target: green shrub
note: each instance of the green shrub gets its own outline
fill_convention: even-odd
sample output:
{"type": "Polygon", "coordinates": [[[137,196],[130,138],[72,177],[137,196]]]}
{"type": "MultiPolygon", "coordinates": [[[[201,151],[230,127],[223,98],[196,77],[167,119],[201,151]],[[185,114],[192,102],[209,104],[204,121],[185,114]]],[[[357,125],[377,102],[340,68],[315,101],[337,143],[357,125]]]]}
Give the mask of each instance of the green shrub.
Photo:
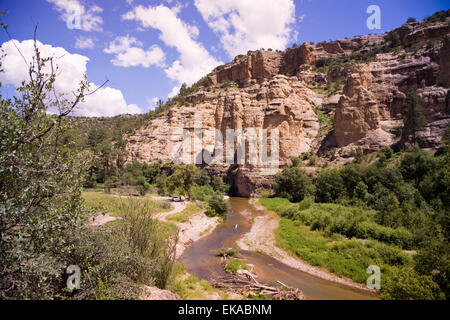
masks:
{"type": "Polygon", "coordinates": [[[116,176],[113,176],[109,178],[105,181],[105,188],[107,192],[109,192],[111,188],[116,188],[122,185],[122,183],[120,179],[116,176]]]}
{"type": "Polygon", "coordinates": [[[301,159],[298,157],[293,157],[291,158],[292,164],[293,167],[298,167],[301,163],[301,159]]]}
{"type": "Polygon", "coordinates": [[[239,259],[233,259],[227,263],[225,267],[225,271],[229,273],[236,274],[238,270],[248,270],[248,266],[239,259]]]}
{"type": "Polygon", "coordinates": [[[214,190],[211,186],[207,185],[199,186],[195,185],[190,188],[191,200],[208,201],[214,194],[214,190]]]}
{"type": "Polygon", "coordinates": [[[224,183],[222,179],[223,178],[217,177],[219,176],[215,176],[212,178],[211,185],[213,187],[214,191],[220,193],[225,194],[229,192],[230,186],[224,183]]]}
{"type": "Polygon", "coordinates": [[[148,182],[144,181],[143,183],[137,186],[137,189],[140,195],[144,196],[150,188],[150,184],[148,182]]]}
{"type": "Polygon", "coordinates": [[[423,179],[428,173],[433,172],[436,168],[436,161],[430,153],[421,149],[417,147],[413,147],[406,152],[403,156],[401,160],[399,168],[401,173],[406,181],[410,181],[415,183],[415,186],[418,186],[423,179]]]}
{"type": "Polygon", "coordinates": [[[370,195],[368,191],[368,186],[362,181],[360,181],[356,186],[354,190],[354,195],[355,197],[364,201],[367,201],[370,197],[370,195]]]}
{"type": "Polygon", "coordinates": [[[312,155],[310,152],[303,152],[300,156],[301,160],[309,160],[312,155]]]}
{"type": "Polygon", "coordinates": [[[214,194],[208,201],[207,210],[206,214],[209,216],[218,216],[224,218],[227,216],[228,210],[228,201],[224,200],[222,195],[220,195],[214,194]]]}
{"type": "Polygon", "coordinates": [[[165,288],[173,267],[175,259],[177,239],[175,230],[169,230],[163,226],[161,222],[153,218],[154,212],[141,201],[132,200],[121,202],[120,207],[122,219],[118,227],[119,232],[128,240],[133,251],[138,253],[142,258],[151,261],[154,265],[139,277],[140,281],[147,281],[151,277],[155,280],[155,285],[161,288],[165,288]],[[170,236],[172,240],[167,240],[170,236]]]}
{"type": "Polygon", "coordinates": [[[430,276],[425,276],[417,274],[412,268],[406,267],[399,268],[390,268],[388,277],[387,275],[382,279],[381,298],[391,300],[427,300],[444,299],[444,295],[440,290],[438,285],[434,282],[430,276]]]}
{"type": "Polygon", "coordinates": [[[282,170],[282,172],[278,173],[275,179],[274,188],[277,196],[283,197],[288,199],[293,202],[298,202],[302,200],[307,196],[313,193],[313,187],[311,179],[303,172],[299,169],[295,167],[287,167],[282,170]]]}
{"type": "Polygon", "coordinates": [[[329,169],[321,172],[317,178],[315,185],[316,185],[316,200],[323,203],[335,201],[345,195],[345,187],[344,182],[338,170],[334,169],[329,169]]]}
{"type": "Polygon", "coordinates": [[[261,191],[261,197],[266,198],[268,198],[272,196],[272,192],[269,190],[265,189],[261,191]]]}
{"type": "Polygon", "coordinates": [[[261,198],[260,197],[259,202],[269,210],[273,211],[278,213],[286,208],[290,207],[292,205],[288,199],[284,198],[261,198]]]}
{"type": "Polygon", "coordinates": [[[228,248],[222,247],[219,251],[218,255],[221,256],[225,256],[234,257],[238,255],[239,251],[238,249],[232,248],[228,248]]]}
{"type": "Polygon", "coordinates": [[[446,298],[450,297],[450,253],[448,241],[444,237],[442,234],[439,233],[434,235],[432,239],[426,240],[422,247],[414,257],[415,266],[414,267],[417,272],[422,275],[427,275],[432,277],[434,281],[438,284],[446,296],[446,298]]]}

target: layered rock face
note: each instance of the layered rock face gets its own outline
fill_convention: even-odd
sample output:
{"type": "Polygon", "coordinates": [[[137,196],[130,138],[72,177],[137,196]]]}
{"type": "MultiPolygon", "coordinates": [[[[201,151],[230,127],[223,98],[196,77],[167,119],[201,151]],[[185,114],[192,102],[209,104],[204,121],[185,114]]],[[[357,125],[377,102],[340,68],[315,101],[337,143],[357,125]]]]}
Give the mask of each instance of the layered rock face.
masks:
{"type": "MultiPolygon", "coordinates": [[[[158,160],[172,161],[183,138],[180,129],[185,129],[192,138],[200,125],[203,138],[200,149],[207,149],[212,154],[217,138],[216,129],[225,139],[228,129],[241,130],[255,129],[260,140],[263,128],[270,132],[276,128],[279,133],[279,160],[281,166],[290,163],[290,158],[304,152],[317,151],[329,147],[338,148],[338,156],[347,157],[357,148],[367,152],[397,143],[400,139],[396,133],[403,124],[403,105],[408,91],[413,88],[419,96],[427,126],[420,134],[423,147],[436,147],[450,122],[450,12],[446,21],[434,23],[409,23],[385,35],[364,36],[314,45],[306,43],[298,47],[284,51],[260,50],[236,57],[231,63],[217,68],[207,76],[210,84],[183,98],[184,103],[172,108],[160,117],[150,121],[135,134],[129,137],[127,147],[131,160],[150,162],[158,160]],[[331,127],[324,127],[323,120],[319,121],[318,115],[330,117],[331,127]]],[[[270,186],[274,176],[261,176],[259,169],[264,166],[261,162],[252,162],[248,139],[245,150],[245,161],[237,167],[226,163],[208,168],[212,172],[235,184],[238,195],[253,196],[270,186]]],[[[184,162],[194,162],[198,156],[193,139],[184,162]]],[[[268,140],[268,151],[272,148],[272,142],[268,140]]],[[[257,145],[257,152],[261,151],[261,145],[257,145]]]]}
{"type": "MultiPolygon", "coordinates": [[[[194,135],[199,128],[202,132],[201,147],[196,150],[206,149],[212,153],[216,140],[215,130],[219,131],[223,138],[223,164],[226,160],[226,144],[227,130],[233,129],[236,133],[240,130],[247,131],[254,129],[258,139],[263,139],[261,129],[267,130],[268,151],[270,151],[272,129],[277,129],[279,133],[279,160],[282,165],[287,163],[291,157],[310,150],[311,144],[319,129],[319,123],[313,108],[318,107],[321,101],[319,96],[295,78],[291,78],[281,75],[277,75],[272,79],[240,89],[236,88],[230,88],[226,91],[218,91],[214,92],[200,91],[187,97],[187,105],[171,109],[166,115],[151,121],[135,135],[128,138],[128,150],[132,159],[148,162],[159,160],[170,161],[174,159],[176,151],[183,139],[180,129],[185,129],[185,135],[189,133],[192,145],[187,156],[183,161],[193,163],[195,159],[194,135]]],[[[250,156],[250,147],[246,144],[245,153],[245,165],[257,165],[261,163],[252,163],[250,156]]],[[[261,146],[258,142],[256,150],[259,154],[261,146]]],[[[247,138],[246,143],[250,143],[247,138]]]]}
{"type": "Polygon", "coordinates": [[[431,26],[432,31],[422,29],[403,36],[403,42],[409,45],[404,51],[392,53],[378,54],[375,61],[369,63],[356,65],[348,76],[342,97],[338,102],[334,119],[335,127],[334,133],[338,146],[348,150],[354,147],[359,147],[368,151],[395,143],[398,139],[395,134],[395,129],[403,124],[403,104],[407,93],[411,88],[417,91],[428,127],[420,134],[424,146],[432,147],[437,145],[450,122],[449,90],[450,34],[450,27],[446,26],[437,27],[431,26]],[[420,46],[425,40],[417,35],[429,34],[433,35],[435,31],[435,38],[428,39],[429,44],[433,40],[437,42],[437,47],[429,48],[420,46]],[[445,30],[446,34],[441,37],[445,30]]]}

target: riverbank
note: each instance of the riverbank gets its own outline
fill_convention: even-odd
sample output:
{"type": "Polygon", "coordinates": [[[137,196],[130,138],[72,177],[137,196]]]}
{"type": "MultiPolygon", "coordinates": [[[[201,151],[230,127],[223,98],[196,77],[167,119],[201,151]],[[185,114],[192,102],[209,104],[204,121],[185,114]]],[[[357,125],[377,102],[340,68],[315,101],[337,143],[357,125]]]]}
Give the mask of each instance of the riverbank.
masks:
{"type": "MultiPolygon", "coordinates": [[[[170,198],[164,197],[153,197],[154,200],[170,202],[174,208],[173,210],[156,214],[155,218],[162,222],[175,224],[178,228],[178,242],[176,248],[176,259],[178,260],[188,247],[202,238],[207,236],[212,233],[221,222],[218,217],[207,217],[204,209],[199,208],[200,210],[191,213],[186,222],[181,222],[171,219],[174,215],[183,213],[192,202],[188,201],[180,202],[171,202],[170,198]]],[[[205,280],[201,280],[186,271],[181,265],[176,265],[174,272],[174,278],[170,287],[171,291],[178,293],[183,300],[224,300],[233,299],[242,300],[243,297],[233,292],[213,288],[209,282],[205,280]]]]}
{"type": "MultiPolygon", "coordinates": [[[[187,222],[179,222],[172,220],[168,220],[167,218],[175,214],[183,212],[190,202],[188,200],[183,202],[170,202],[174,207],[174,209],[168,212],[159,213],[155,215],[155,218],[163,222],[171,223],[177,226],[179,231],[178,236],[179,236],[176,251],[176,258],[178,259],[189,246],[200,239],[210,234],[220,223],[219,217],[210,217],[206,216],[205,211],[201,210],[192,214],[189,218],[187,222]]],[[[165,201],[169,202],[171,198],[165,197],[153,197],[154,200],[165,201]]]]}
{"type": "Polygon", "coordinates": [[[298,258],[291,255],[286,251],[276,246],[275,233],[280,224],[280,217],[275,213],[268,210],[263,206],[259,204],[257,199],[251,199],[250,202],[258,211],[264,212],[263,215],[252,218],[252,225],[250,231],[237,241],[238,247],[242,250],[254,251],[261,252],[269,256],[290,267],[322,279],[340,284],[354,288],[371,292],[376,292],[363,285],[346,278],[339,277],[327,271],[310,265],[298,258]]]}

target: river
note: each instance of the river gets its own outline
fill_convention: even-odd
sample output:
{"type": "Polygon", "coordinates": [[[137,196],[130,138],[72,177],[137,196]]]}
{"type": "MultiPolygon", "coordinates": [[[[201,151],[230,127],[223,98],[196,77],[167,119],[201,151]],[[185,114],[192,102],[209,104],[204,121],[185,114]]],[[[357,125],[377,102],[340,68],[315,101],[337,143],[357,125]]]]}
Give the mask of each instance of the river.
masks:
{"type": "MultiPolygon", "coordinates": [[[[180,260],[189,272],[202,279],[208,280],[226,274],[216,254],[220,248],[225,247],[237,248],[236,241],[251,229],[251,222],[249,217],[267,213],[257,209],[250,203],[250,199],[240,198],[229,198],[230,208],[226,221],[217,227],[212,233],[196,242],[185,251],[180,260]]],[[[241,250],[239,254],[242,260],[247,264],[252,264],[260,282],[269,285],[274,285],[278,279],[289,286],[299,288],[309,300],[360,300],[377,299],[376,295],[365,291],[352,288],[319,278],[290,267],[263,253],[241,250]]]]}

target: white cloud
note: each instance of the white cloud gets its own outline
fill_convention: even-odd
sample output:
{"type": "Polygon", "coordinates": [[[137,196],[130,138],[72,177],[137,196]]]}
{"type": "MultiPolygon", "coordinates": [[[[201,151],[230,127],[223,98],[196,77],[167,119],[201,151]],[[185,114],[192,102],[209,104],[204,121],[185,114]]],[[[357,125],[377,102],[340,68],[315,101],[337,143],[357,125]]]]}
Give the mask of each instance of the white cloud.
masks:
{"type": "Polygon", "coordinates": [[[82,49],[90,49],[94,48],[95,45],[93,39],[89,37],[80,36],[76,38],[75,48],[82,49]]]}
{"type": "Polygon", "coordinates": [[[172,98],[176,96],[179,93],[181,86],[176,86],[174,87],[173,87],[171,91],[168,95],[168,98],[172,98]]]}
{"type": "Polygon", "coordinates": [[[141,48],[133,47],[128,49],[124,52],[117,54],[115,58],[110,61],[117,66],[128,67],[133,66],[137,66],[141,65],[146,68],[150,67],[152,65],[163,65],[164,60],[165,56],[161,48],[155,45],[145,51],[141,48]]]}
{"type": "Polygon", "coordinates": [[[141,47],[142,43],[135,38],[127,35],[127,36],[120,37],[116,37],[111,43],[110,41],[109,47],[104,50],[104,52],[111,54],[117,54],[125,51],[133,45],[135,45],[141,47]]]}
{"type": "Polygon", "coordinates": [[[306,16],[306,14],[303,14],[299,17],[298,22],[301,23],[302,23],[304,19],[306,16]]]}
{"type": "Polygon", "coordinates": [[[262,48],[285,49],[292,37],[293,30],[292,25],[295,21],[295,5],[293,0],[229,0],[225,1],[219,0],[195,0],[195,5],[210,28],[221,37],[221,42],[230,57],[245,53],[249,50],[256,50],[262,48]]]}
{"type": "Polygon", "coordinates": [[[47,2],[52,3],[55,9],[60,13],[60,17],[63,21],[67,21],[73,18],[73,13],[78,13],[80,18],[80,29],[84,31],[102,31],[103,18],[97,14],[104,11],[99,6],[93,5],[88,8],[81,4],[79,0],[47,0],[47,2]]]}
{"type": "Polygon", "coordinates": [[[177,81],[179,85],[184,82],[189,85],[193,84],[203,76],[210,72],[213,68],[222,63],[211,56],[207,50],[198,42],[194,40],[198,35],[199,32],[197,27],[189,25],[177,17],[176,10],[172,10],[165,6],[161,5],[151,7],[138,6],[121,17],[126,20],[134,20],[140,23],[141,27],[157,29],[161,32],[160,39],[168,46],[173,47],[179,52],[180,56],[171,66],[165,69],[166,75],[171,79],[177,81]]]}
{"type": "Polygon", "coordinates": [[[149,109],[150,111],[154,111],[156,109],[158,101],[161,100],[157,97],[152,97],[154,98],[149,99],[151,98],[146,98],[146,100],[148,104],[149,109]]]}
{"type": "MultiPolygon", "coordinates": [[[[73,93],[79,86],[79,84],[87,70],[88,57],[77,54],[71,54],[61,47],[54,47],[50,45],[44,44],[38,41],[37,44],[41,53],[41,57],[53,57],[55,65],[59,67],[55,83],[55,88],[58,93],[62,93],[68,98],[73,99],[73,93]]],[[[112,116],[125,113],[142,113],[142,111],[137,105],[127,105],[123,95],[120,90],[105,86],[101,88],[93,94],[85,97],[85,102],[79,104],[75,110],[74,115],[95,116],[112,116]]],[[[2,59],[4,72],[0,73],[0,81],[4,83],[19,86],[23,80],[29,80],[28,71],[28,65],[34,55],[34,40],[26,40],[19,42],[16,40],[11,40],[2,44],[2,48],[6,56],[2,59]],[[13,41],[28,62],[26,63],[15,47],[13,41]]],[[[91,83],[90,91],[97,89],[97,85],[91,83]]],[[[48,64],[45,71],[50,72],[48,64]]]]}
{"type": "Polygon", "coordinates": [[[110,54],[115,54],[115,57],[111,61],[112,64],[123,67],[135,67],[141,65],[146,68],[150,67],[151,65],[164,66],[165,54],[159,46],[153,45],[146,50],[142,49],[142,43],[135,38],[127,35],[123,37],[117,37],[114,41],[110,42],[109,47],[103,51],[110,54]]]}

